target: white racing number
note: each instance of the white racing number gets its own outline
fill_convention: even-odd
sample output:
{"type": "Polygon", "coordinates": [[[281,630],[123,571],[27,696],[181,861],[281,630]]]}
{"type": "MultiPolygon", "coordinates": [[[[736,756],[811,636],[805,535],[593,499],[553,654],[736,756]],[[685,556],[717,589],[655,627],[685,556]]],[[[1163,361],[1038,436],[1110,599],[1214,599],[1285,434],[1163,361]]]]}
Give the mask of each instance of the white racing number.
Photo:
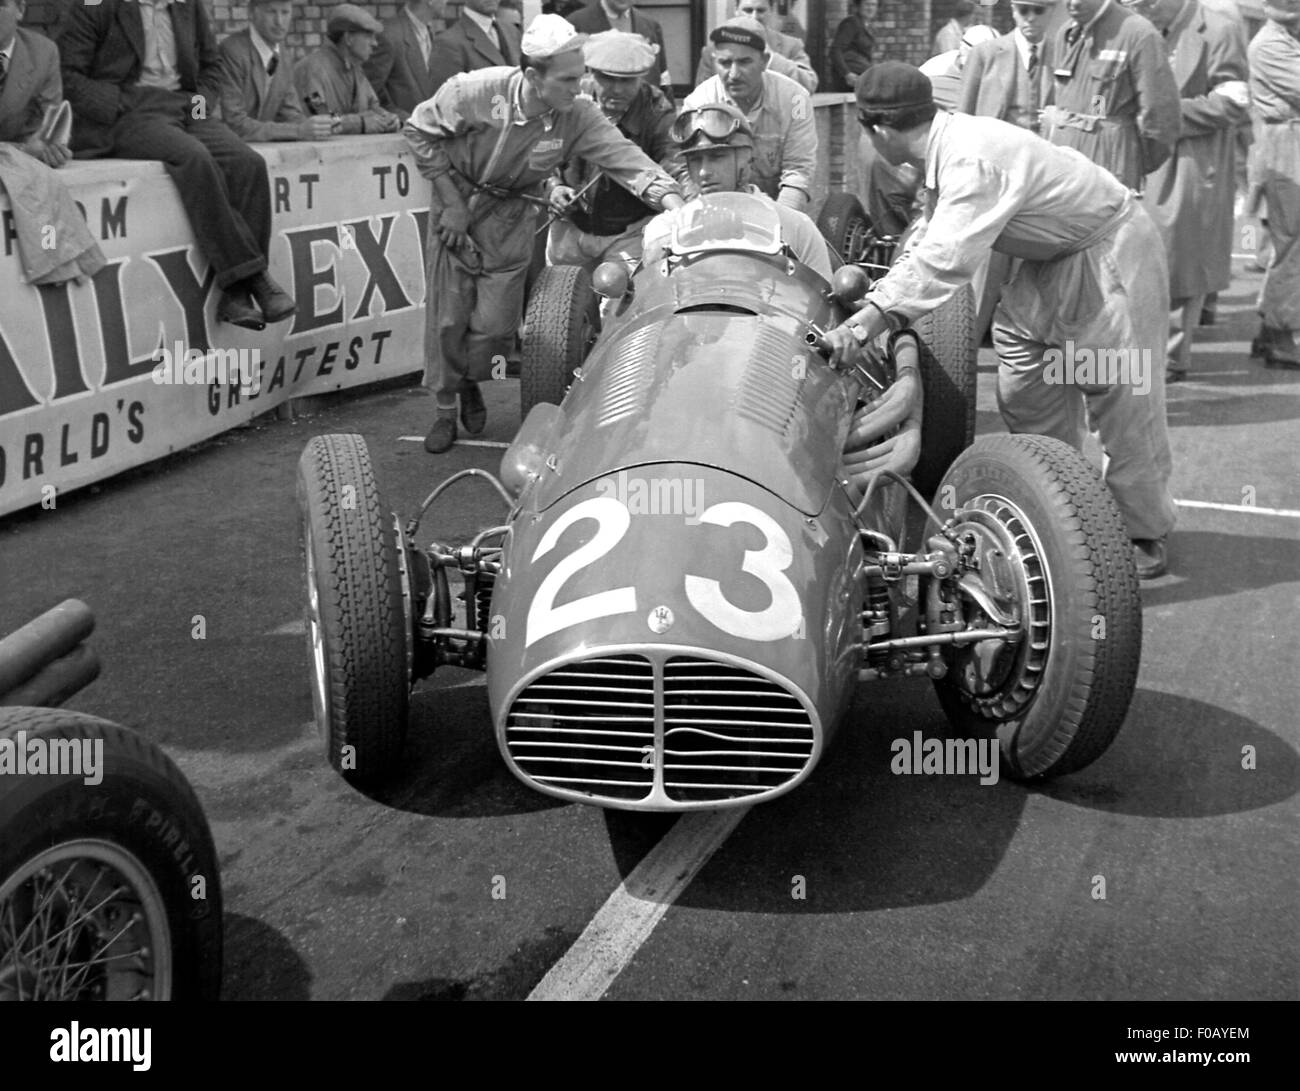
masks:
{"type": "Polygon", "coordinates": [[[793,555],[789,538],[778,523],[760,510],[742,502],[727,502],[711,506],[700,515],[698,522],[727,527],[739,522],[747,523],[764,533],[766,545],[760,550],[747,550],[741,567],[743,571],[761,580],[771,594],[771,604],[761,611],[749,611],[738,607],[726,599],[719,581],[691,575],[684,577],[687,599],[703,617],[729,635],[752,640],[773,641],[791,636],[802,627],[801,604],[797,590],[783,573],[792,565],[793,555]]]}
{"type": "MultiPolygon", "coordinates": [[[[778,641],[802,630],[803,620],[798,591],[784,574],[794,561],[790,538],[775,520],[750,504],[727,501],[707,508],[697,521],[726,528],[743,522],[761,531],[766,541],[762,549],[745,551],[742,570],[760,580],[769,591],[772,602],[763,610],[749,611],[727,600],[719,581],[687,574],[684,579],[687,600],[707,621],[732,636],[759,641],[778,641]]],[[[525,647],[553,633],[584,622],[638,610],[635,587],[627,586],[588,595],[556,607],[555,599],[570,577],[610,552],[622,540],[630,525],[630,511],[615,497],[602,496],[582,501],[561,515],[545,532],[531,560],[535,563],[555,547],[564,531],[582,519],[594,519],[599,525],[593,538],[556,564],[539,586],[527,616],[525,647]]]]}
{"type": "Polygon", "coordinates": [[[553,603],[562,586],[574,574],[605,555],[623,538],[630,525],[629,509],[616,498],[603,496],[582,501],[559,517],[545,532],[532,558],[534,564],[555,546],[563,532],[578,521],[589,518],[597,520],[598,528],[592,539],[559,562],[540,584],[527,616],[525,646],[562,629],[587,621],[637,610],[635,588],[628,586],[581,597],[557,607],[553,603]]]}

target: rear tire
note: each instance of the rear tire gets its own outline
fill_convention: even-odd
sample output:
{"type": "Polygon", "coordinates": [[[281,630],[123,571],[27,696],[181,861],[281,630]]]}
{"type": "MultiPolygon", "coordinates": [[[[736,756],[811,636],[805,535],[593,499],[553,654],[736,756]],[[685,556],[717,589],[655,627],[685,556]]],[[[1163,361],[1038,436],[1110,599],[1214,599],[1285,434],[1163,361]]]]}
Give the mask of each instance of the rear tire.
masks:
{"type": "Polygon", "coordinates": [[[299,460],[298,486],[308,586],[308,634],[314,713],[331,764],[349,781],[361,783],[377,780],[393,768],[401,753],[408,719],[412,637],[393,518],[383,506],[364,439],[357,435],[328,435],[312,438],[299,460]]]}
{"type": "Polygon", "coordinates": [[[600,301],[593,289],[590,272],[581,266],[549,266],[539,275],[528,303],[522,342],[522,365],[520,378],[521,420],[526,418],[533,406],[542,402],[560,404],[577,368],[581,366],[600,331],[600,301]]]}
{"type": "Polygon", "coordinates": [[[972,444],[975,431],[978,346],[975,336],[975,308],[973,294],[969,286],[964,286],[958,293],[937,309],[918,320],[914,326],[921,340],[920,365],[923,394],[921,453],[912,475],[913,483],[927,499],[932,497],[940,482],[959,455],[972,444]]]}
{"type": "Polygon", "coordinates": [[[114,1000],[127,999],[215,1000],[219,995],[222,971],[222,897],[216,853],[208,824],[193,790],[171,759],[144,736],[99,718],[60,709],[9,707],[0,709],[0,740],[24,748],[66,739],[76,744],[84,763],[86,741],[101,755],[93,771],[99,783],[86,783],[91,766],[83,764],[80,772],[0,775],[0,999],[114,1000]]]}
{"type": "MultiPolygon", "coordinates": [[[[1141,605],[1134,557],[1124,521],[1106,485],[1078,451],[1055,439],[1026,435],[986,436],[957,459],[939,489],[940,506],[981,543],[980,555],[987,558],[995,541],[987,527],[1001,527],[1014,542],[1006,568],[1017,591],[1010,597],[1028,623],[1028,635],[1018,646],[1006,645],[993,667],[974,650],[989,647],[989,641],[945,652],[949,675],[936,681],[937,694],[951,724],[963,737],[998,732],[1003,759],[1013,777],[1024,779],[1069,773],[1090,764],[1109,747],[1125,719],[1138,674],[1142,635],[1141,605]]],[[[984,619],[976,616],[971,624],[983,628],[984,619]]]]}

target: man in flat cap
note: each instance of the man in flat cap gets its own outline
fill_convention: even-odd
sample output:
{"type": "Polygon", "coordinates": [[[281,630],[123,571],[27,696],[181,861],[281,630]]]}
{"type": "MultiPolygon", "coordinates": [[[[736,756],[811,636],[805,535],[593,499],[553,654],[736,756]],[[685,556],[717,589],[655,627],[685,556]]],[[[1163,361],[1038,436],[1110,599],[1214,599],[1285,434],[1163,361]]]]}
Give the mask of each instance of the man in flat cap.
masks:
{"type": "Polygon", "coordinates": [[[578,95],[585,69],[582,36],[562,17],[545,13],[535,18],[523,35],[521,68],[495,67],[454,76],[429,100],[417,107],[403,131],[414,152],[419,171],[433,182],[426,261],[426,384],[436,392],[436,417],[424,443],[432,454],[447,450],[456,440],[458,399],[460,421],[471,435],[483,431],[487,413],[478,385],[510,349],[523,312],[525,280],[540,216],[533,199],[546,192],[555,211],[566,211],[574,198],[570,187],[554,183],[559,166],[576,158],[594,165],[653,209],[676,207],[683,199],[673,179],[608,120],[594,101],[578,95]]]}
{"type": "Polygon", "coordinates": [[[1089,414],[1107,454],[1106,480],[1127,522],[1140,577],[1153,578],[1166,571],[1166,539],[1176,518],[1168,483],[1172,467],[1165,414],[1163,361],[1168,330],[1168,270],[1159,231],[1129,189],[1074,149],[1055,147],[1025,129],[992,118],[936,112],[929,81],[919,70],[899,62],[882,62],[864,71],[856,90],[860,121],[880,154],[893,163],[908,162],[923,170],[927,211],[916,237],[886,276],[874,284],[857,313],[830,333],[833,364],[885,331],[900,328],[940,305],[967,284],[991,249],[1024,260],[1003,293],[994,318],[994,343],[999,356],[998,401],[1009,431],[1054,436],[1082,450],[1089,414]]]}
{"type": "Polygon", "coordinates": [[[331,8],[327,24],[327,43],[303,58],[295,67],[294,83],[303,104],[309,113],[331,116],[334,131],[345,134],[395,133],[402,125],[399,116],[384,109],[365,74],[363,66],[373,53],[382,24],[365,10],[351,3],[343,3],[331,8]]]}
{"type": "Polygon", "coordinates": [[[270,184],[264,159],[217,118],[221,63],[209,16],[201,0],[105,0],[71,6],[57,38],[65,93],[74,114],[71,149],[82,158],[104,156],[161,161],[174,182],[200,251],[211,264],[220,295],[217,320],[256,330],[291,317],[296,304],[266,273],[271,227],[270,184]]]}
{"type": "MultiPolygon", "coordinates": [[[[595,99],[605,117],[652,159],[666,168],[672,165],[674,146],[670,133],[675,114],[673,103],[657,88],[642,79],[654,66],[655,54],[650,44],[638,35],[616,31],[605,31],[590,37],[582,48],[589,75],[583,89],[595,99]]],[[[654,212],[645,202],[583,159],[575,159],[564,170],[564,185],[573,192],[581,192],[589,183],[592,187],[577,207],[571,207],[567,218],[555,221],[550,230],[546,260],[553,265],[580,264],[592,269],[615,253],[632,264],[640,258],[642,229],[654,212]]],[[[557,189],[556,196],[563,200],[563,189],[557,189]]]]}
{"type": "MultiPolygon", "coordinates": [[[[688,95],[682,108],[695,108],[712,102],[730,102],[744,114],[753,132],[755,143],[752,168],[753,183],[769,196],[790,207],[804,212],[810,201],[819,145],[810,95],[798,82],[769,70],[770,57],[764,26],[752,19],[740,15],[719,25],[710,33],[717,73],[688,95]]],[[[678,178],[687,178],[683,168],[678,168],[678,178]]]]}
{"type": "MultiPolygon", "coordinates": [[[[754,19],[764,27],[769,54],[769,69],[797,81],[810,93],[816,92],[819,80],[802,41],[798,38],[780,32],[772,27],[771,16],[774,0],[736,0],[734,14],[754,19]]],[[[712,44],[707,44],[702,48],[695,78],[696,86],[716,74],[712,44]]]]}
{"type": "Polygon", "coordinates": [[[593,34],[613,29],[640,35],[656,49],[656,59],[652,75],[645,77],[648,81],[656,83],[665,94],[672,98],[672,79],[668,70],[664,35],[661,25],[654,19],[635,8],[631,0],[597,0],[571,13],[568,18],[576,30],[582,33],[593,34]]]}
{"type": "Polygon", "coordinates": [[[690,173],[697,196],[679,209],[665,212],[650,221],[644,231],[644,250],[647,260],[654,261],[661,255],[672,236],[675,227],[694,216],[701,200],[706,200],[712,194],[735,192],[746,193],[770,205],[780,222],[782,241],[797,260],[811,268],[829,282],[832,276],[830,253],[825,238],[806,214],[775,202],[749,181],[755,135],[742,112],[731,103],[710,103],[696,109],[685,109],[673,125],[673,138],[690,173]]]}

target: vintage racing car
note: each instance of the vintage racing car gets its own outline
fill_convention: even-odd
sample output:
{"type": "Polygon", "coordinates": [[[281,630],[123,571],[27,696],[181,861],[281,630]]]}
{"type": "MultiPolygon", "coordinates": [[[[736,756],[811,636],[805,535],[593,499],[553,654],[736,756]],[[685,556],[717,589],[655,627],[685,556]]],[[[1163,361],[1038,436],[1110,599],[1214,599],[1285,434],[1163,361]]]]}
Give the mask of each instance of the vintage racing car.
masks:
{"type": "Polygon", "coordinates": [[[973,303],[969,292],[842,371],[829,366],[822,338],[867,287],[859,266],[841,266],[832,286],[785,251],[771,207],[742,193],[706,196],[636,270],[604,265],[594,274],[602,306],[584,269],[548,269],[531,298],[524,337],[524,421],[496,475],[470,468],[441,481],[404,525],[384,504],[361,436],[316,436],[299,460],[314,711],[332,764],[350,781],[378,781],[402,754],[411,687],[445,663],[485,670],[492,723],[503,761],[522,782],[557,797],[615,808],[668,811],[744,805],[782,795],[811,775],[861,682],[929,678],[957,738],[998,737],[1004,769],[1025,780],[1080,769],[1107,749],[1125,718],[1138,670],[1142,618],[1131,548],[1117,508],[1096,471],[1073,449],[1045,437],[991,435],[974,442],[973,303]],[[474,480],[497,491],[503,517],[464,543],[429,541],[419,535],[447,489],[474,480]],[[857,436],[872,473],[851,480],[843,468],[857,436]],[[900,395],[903,373],[919,367],[923,403],[900,395]]]}

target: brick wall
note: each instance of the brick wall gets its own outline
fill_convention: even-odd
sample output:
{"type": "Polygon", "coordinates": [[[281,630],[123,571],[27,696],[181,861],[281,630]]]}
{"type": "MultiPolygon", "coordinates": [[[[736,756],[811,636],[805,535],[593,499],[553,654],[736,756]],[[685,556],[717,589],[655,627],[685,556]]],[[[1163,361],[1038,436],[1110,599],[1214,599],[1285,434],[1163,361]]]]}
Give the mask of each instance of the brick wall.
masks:
{"type": "MultiPolygon", "coordinates": [[[[940,0],[880,0],[872,28],[878,44],[875,60],[899,60],[918,65],[930,56],[930,5],[940,0]]],[[[827,47],[841,21],[849,14],[850,0],[825,0],[824,6],[827,47]]]]}

